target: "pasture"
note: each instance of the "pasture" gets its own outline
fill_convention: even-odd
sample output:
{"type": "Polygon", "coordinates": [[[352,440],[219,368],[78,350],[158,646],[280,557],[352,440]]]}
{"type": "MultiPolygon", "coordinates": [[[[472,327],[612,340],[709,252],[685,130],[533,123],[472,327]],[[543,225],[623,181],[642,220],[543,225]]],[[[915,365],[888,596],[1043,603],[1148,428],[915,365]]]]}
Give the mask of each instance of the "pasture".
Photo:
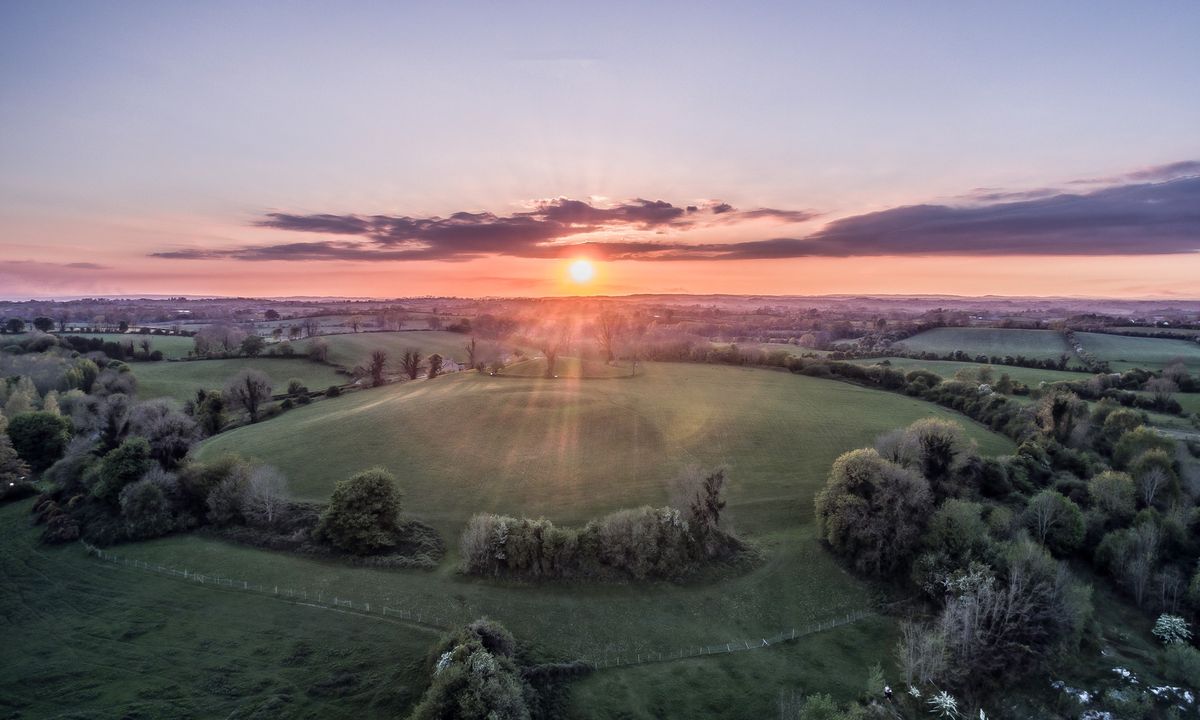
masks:
{"type": "MultiPolygon", "coordinates": [[[[362,468],[381,463],[398,475],[407,512],[436,526],[451,547],[451,555],[436,572],[392,571],[348,567],[229,545],[196,536],[183,536],[129,546],[128,551],[148,561],[178,563],[263,582],[291,583],[367,601],[431,607],[465,618],[486,614],[558,657],[627,656],[713,642],[743,641],[868,606],[867,588],[848,574],[815,541],[811,499],[838,453],[870,443],[878,434],[928,415],[958,419],[986,453],[1011,452],[1012,443],[954,414],[918,400],[841,383],[758,369],[649,363],[638,377],[607,380],[498,377],[466,373],[347,395],[293,411],[271,421],[220,435],[201,446],[201,459],[232,451],[277,465],[287,473],[296,496],[326,498],[336,481],[362,468]],[[497,582],[464,577],[456,573],[455,544],[467,517],[478,511],[506,512],[577,524],[615,509],[668,501],[667,480],[687,464],[727,464],[731,471],[728,515],[736,529],[764,551],[764,563],[747,572],[711,581],[622,585],[497,582]]],[[[729,717],[759,718],[771,714],[779,687],[821,688],[847,698],[857,694],[872,661],[890,666],[896,628],[891,621],[872,619],[779,648],[664,665],[607,670],[577,683],[576,702],[597,717],[693,717],[720,704],[729,717]]]]}
{"type": "Polygon", "coordinates": [[[943,361],[892,357],[850,361],[865,366],[875,365],[887,360],[890,367],[905,372],[917,369],[924,369],[950,380],[961,370],[976,373],[985,369],[991,372],[993,382],[1003,374],[1008,374],[1012,379],[1033,387],[1042,382],[1072,381],[1085,380],[1092,376],[1088,373],[1030,368],[1015,366],[986,364],[969,362],[943,361]]]}
{"type": "Polygon", "coordinates": [[[1057,360],[1064,354],[1071,356],[1073,363],[1078,364],[1072,351],[1058,331],[1048,330],[961,327],[941,327],[919,333],[896,344],[911,352],[930,352],[942,355],[960,350],[972,355],[1007,356],[1057,360]]]}
{"type": "MultiPolygon", "coordinates": [[[[431,354],[436,353],[464,364],[467,358],[465,347],[471,338],[467,335],[445,331],[418,330],[414,331],[354,333],[320,336],[329,346],[328,362],[350,369],[365,364],[371,352],[380,348],[387,352],[391,363],[395,364],[406,350],[418,350],[426,358],[431,354]]],[[[306,353],[314,339],[305,339],[291,343],[297,353],[306,353]]],[[[481,340],[478,345],[482,348],[488,344],[481,340]]]]}
{"type": "Polygon", "coordinates": [[[224,359],[145,363],[135,363],[131,366],[138,383],[138,395],[140,399],[172,398],[181,402],[194,398],[197,389],[220,390],[228,380],[244,369],[259,370],[272,379],[274,393],[284,393],[289,379],[298,378],[312,391],[323,390],[332,385],[342,385],[350,379],[330,366],[311,362],[305,359],[234,358],[224,359]]]}
{"type": "Polygon", "coordinates": [[[132,333],[54,333],[61,335],[77,335],[81,337],[98,338],[104,341],[118,342],[124,345],[132,343],[137,351],[141,352],[141,344],[143,340],[149,340],[152,352],[156,350],[161,351],[165,359],[175,359],[187,357],[194,348],[194,342],[191,337],[132,333]]]}
{"type": "Polygon", "coordinates": [[[1200,344],[1183,340],[1148,338],[1082,332],[1075,335],[1086,351],[1094,354],[1098,359],[1108,361],[1114,371],[1122,371],[1137,367],[1158,371],[1175,360],[1182,360],[1192,374],[1200,370],[1200,344]]]}
{"type": "Polygon", "coordinates": [[[80,546],[47,547],[38,545],[39,529],[29,527],[29,501],[0,506],[0,575],[4,580],[0,613],[7,621],[0,649],[0,714],[6,717],[70,717],[74,718],[329,717],[400,716],[420,695],[428,679],[415,663],[436,639],[435,632],[415,626],[351,615],[271,598],[212,588],[104,563],[88,557],[80,546]]]}

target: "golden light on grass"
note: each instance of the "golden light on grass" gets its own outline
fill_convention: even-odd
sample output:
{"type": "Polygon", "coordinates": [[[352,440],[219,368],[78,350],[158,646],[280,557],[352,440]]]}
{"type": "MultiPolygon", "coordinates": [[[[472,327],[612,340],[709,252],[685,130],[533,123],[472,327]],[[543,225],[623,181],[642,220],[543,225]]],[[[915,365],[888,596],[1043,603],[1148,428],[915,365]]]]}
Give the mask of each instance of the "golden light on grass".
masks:
{"type": "Polygon", "coordinates": [[[595,275],[595,268],[589,260],[581,258],[571,262],[568,268],[568,274],[571,280],[578,284],[583,284],[587,283],[593,279],[595,275]]]}

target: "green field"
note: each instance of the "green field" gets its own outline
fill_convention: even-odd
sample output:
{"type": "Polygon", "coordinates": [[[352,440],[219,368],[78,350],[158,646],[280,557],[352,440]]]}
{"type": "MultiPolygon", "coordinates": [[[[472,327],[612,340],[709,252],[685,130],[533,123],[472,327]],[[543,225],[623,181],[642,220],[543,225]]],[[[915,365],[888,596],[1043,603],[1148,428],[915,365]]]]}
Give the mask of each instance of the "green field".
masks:
{"type": "Polygon", "coordinates": [[[1097,333],[1081,333],[1075,334],[1078,340],[1086,350],[1094,354],[1098,359],[1108,361],[1114,371],[1122,371],[1135,367],[1157,370],[1176,360],[1182,360],[1192,373],[1200,371],[1200,344],[1183,340],[1132,337],[1097,333]]]}
{"type": "Polygon", "coordinates": [[[1126,334],[1137,335],[1151,335],[1158,333],[1166,332],[1196,337],[1200,335],[1200,329],[1191,329],[1167,327],[1135,326],[1122,326],[1118,327],[1112,327],[1111,330],[1126,334]]]}
{"type": "MultiPolygon", "coordinates": [[[[329,362],[342,366],[348,369],[365,364],[371,352],[378,348],[387,351],[391,362],[395,363],[405,351],[412,349],[419,350],[425,358],[434,352],[465,364],[467,357],[465,347],[471,338],[463,334],[444,331],[421,331],[355,333],[321,336],[329,347],[329,362]]],[[[306,339],[292,343],[297,353],[306,353],[312,339],[306,339]]],[[[479,341],[480,347],[486,343],[479,341]]]]}
{"type": "MultiPolygon", "coordinates": [[[[201,446],[202,459],[233,451],[275,464],[287,473],[297,496],[327,498],[334,482],[363,467],[382,463],[396,474],[404,491],[406,511],[435,525],[451,546],[451,556],[433,573],[353,568],[224,544],[197,536],[183,536],[129,546],[127,552],[151,561],[199,568],[259,582],[300,585],[370,602],[425,606],[463,618],[487,614],[559,657],[590,657],[662,652],[705,643],[745,641],[868,606],[868,588],[844,572],[813,538],[812,498],[838,453],[870,443],[878,434],[929,415],[959,419],[987,453],[1010,452],[1012,443],[954,414],[918,400],[841,383],[758,369],[651,363],[637,378],[553,380],[462,374],[361,392],[299,408],[267,423],[222,434],[201,446]],[[735,528],[764,551],[764,562],[749,572],[719,580],[682,584],[541,584],[488,581],[458,575],[453,548],[467,517],[482,510],[544,516],[562,523],[580,523],[616,508],[667,501],[666,479],[689,464],[728,463],[732,474],[729,513],[735,528]]],[[[780,688],[822,689],[848,699],[859,693],[868,666],[877,660],[890,667],[895,628],[890,620],[875,619],[814,636],[794,646],[655,666],[605,670],[579,683],[573,697],[589,718],[693,717],[720,706],[727,718],[769,717],[780,688]]]]}
{"type": "Polygon", "coordinates": [[[87,556],[79,545],[49,548],[38,545],[38,529],[29,528],[28,501],[0,507],[0,614],[7,620],[0,648],[0,716],[15,718],[183,718],[276,717],[305,718],[399,717],[420,695],[427,680],[423,669],[415,665],[437,638],[435,632],[415,626],[328,610],[229,590],[222,590],[105,563],[87,556]]]}
{"type": "Polygon", "coordinates": [[[1057,359],[1064,354],[1074,357],[1072,351],[1058,331],[1044,330],[989,328],[943,327],[925,331],[896,344],[911,352],[932,352],[940,355],[960,350],[973,355],[982,354],[990,356],[1022,356],[1039,359],[1057,359]]]}
{"type": "Polygon", "coordinates": [[[149,340],[151,344],[151,352],[156,350],[162,352],[164,357],[168,359],[174,359],[186,357],[194,348],[194,342],[191,337],[158,335],[146,335],[134,333],[57,333],[63,335],[77,335],[82,337],[97,338],[106,341],[118,342],[124,345],[132,342],[137,352],[141,352],[140,343],[144,340],[149,340]]]}
{"type": "MultiPolygon", "coordinates": [[[[589,360],[571,357],[561,357],[556,361],[555,376],[560,379],[571,378],[592,378],[596,379],[630,377],[631,369],[628,363],[622,363],[610,365],[598,360],[589,360]]],[[[504,368],[501,375],[508,377],[541,378],[546,374],[546,361],[542,356],[516,362],[504,368]]]]}
{"type": "Polygon", "coordinates": [[[857,364],[868,366],[887,360],[892,368],[906,372],[916,369],[925,369],[948,379],[953,378],[955,374],[961,370],[976,372],[982,369],[990,370],[995,381],[1003,374],[1008,374],[1012,379],[1033,387],[1042,382],[1075,381],[1088,379],[1092,376],[1086,373],[1069,371],[1047,370],[1014,366],[985,364],[966,362],[927,360],[894,357],[858,360],[851,361],[857,364]]]}
{"type": "Polygon", "coordinates": [[[261,371],[271,378],[275,393],[283,393],[290,378],[298,378],[311,390],[323,390],[332,385],[342,385],[350,379],[331,367],[301,359],[236,358],[232,359],[201,360],[172,362],[136,363],[131,366],[138,381],[138,396],[142,399],[166,397],[184,402],[194,397],[197,389],[221,389],[227,381],[243,369],[249,368],[261,371]]]}

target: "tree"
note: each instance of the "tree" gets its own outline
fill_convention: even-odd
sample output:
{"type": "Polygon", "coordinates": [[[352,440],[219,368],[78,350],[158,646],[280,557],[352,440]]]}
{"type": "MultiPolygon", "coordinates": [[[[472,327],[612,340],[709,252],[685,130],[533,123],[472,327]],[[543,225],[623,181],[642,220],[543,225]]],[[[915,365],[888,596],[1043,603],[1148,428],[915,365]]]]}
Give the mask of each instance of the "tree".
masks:
{"type": "Polygon", "coordinates": [[[371,379],[373,386],[380,386],[384,384],[386,380],[386,372],[388,357],[387,351],[381,348],[377,348],[370,353],[366,366],[358,368],[359,372],[368,375],[371,379]]]}
{"type": "Polygon", "coordinates": [[[163,468],[170,469],[176,467],[184,458],[199,439],[200,431],[194,420],[176,409],[170,402],[160,399],[137,404],[133,409],[130,416],[130,429],[132,433],[146,439],[151,449],[151,455],[163,468]]]}
{"type": "Polygon", "coordinates": [[[476,339],[472,336],[469,341],[465,346],[465,349],[467,353],[468,365],[471,369],[478,369],[480,364],[476,339]]]}
{"type": "Polygon", "coordinates": [[[894,573],[909,561],[931,507],[932,499],[928,482],[907,468],[884,459],[875,449],[861,449],[842,454],[835,462],[825,486],[816,496],[816,513],[820,537],[828,543],[835,553],[851,561],[859,571],[878,576],[894,573]]]}
{"type": "Polygon", "coordinates": [[[443,361],[442,357],[438,354],[434,353],[428,357],[428,366],[427,375],[428,379],[435,379],[441,372],[443,361]]]}
{"type": "Polygon", "coordinates": [[[274,309],[267,309],[264,314],[264,318],[269,321],[275,321],[280,319],[280,313],[274,309]]]}
{"type": "Polygon", "coordinates": [[[121,493],[126,486],[139,480],[153,465],[150,446],[144,438],[133,437],[126,440],[104,456],[99,464],[95,483],[91,489],[92,495],[103,502],[117,504],[121,493]]]}
{"type": "Polygon", "coordinates": [[[161,536],[171,531],[175,525],[171,512],[171,507],[160,486],[149,479],[141,479],[126,486],[119,493],[119,503],[121,515],[127,534],[134,539],[143,539],[161,536]]]}
{"type": "Polygon", "coordinates": [[[431,315],[428,319],[427,324],[429,329],[434,331],[442,329],[442,321],[440,317],[436,315],[431,315]]]}
{"type": "Polygon", "coordinates": [[[1120,470],[1129,467],[1132,462],[1147,451],[1156,449],[1161,450],[1169,456],[1173,456],[1175,449],[1175,442],[1169,438],[1162,436],[1149,427],[1139,426],[1122,434],[1114,447],[1113,454],[1114,465],[1120,470]]]}
{"type": "Polygon", "coordinates": [[[16,318],[9,318],[5,324],[5,331],[11,334],[16,334],[23,333],[25,329],[25,324],[23,320],[16,318]]]}
{"type": "Polygon", "coordinates": [[[308,357],[311,361],[321,363],[327,362],[329,353],[329,344],[324,340],[319,338],[314,340],[309,344],[308,357]]]}
{"type": "Polygon", "coordinates": [[[397,540],[401,494],[391,473],[379,466],[359,473],[337,483],[328,506],[321,516],[314,533],[315,537],[345,551],[361,555],[372,553],[393,546],[397,540]]]}
{"type": "Polygon", "coordinates": [[[1126,473],[1108,470],[1098,474],[1091,479],[1088,484],[1089,495],[1094,506],[1101,510],[1109,517],[1117,520],[1126,519],[1133,516],[1135,508],[1135,490],[1132,478],[1126,473]]]}
{"type": "Polygon", "coordinates": [[[596,333],[597,339],[606,358],[606,362],[610,364],[615,360],[615,350],[619,340],[619,336],[625,331],[626,323],[624,316],[611,310],[605,310],[598,315],[596,322],[596,333]]]}
{"type": "Polygon", "coordinates": [[[0,427],[0,485],[8,485],[27,480],[30,473],[30,469],[27,463],[21,459],[17,452],[13,447],[10,437],[0,427]]]}
{"type": "Polygon", "coordinates": [[[1065,554],[1077,547],[1084,537],[1084,522],[1082,513],[1076,504],[1057,491],[1046,489],[1030,499],[1025,511],[1026,521],[1040,543],[1058,554],[1065,554]]]}
{"type": "Polygon", "coordinates": [[[216,353],[231,353],[238,349],[247,335],[243,330],[227,323],[218,323],[201,329],[192,337],[197,355],[206,355],[216,353]]]}
{"type": "Polygon", "coordinates": [[[1162,641],[1164,645],[1186,645],[1191,638],[1192,634],[1185,619],[1176,615],[1162,614],[1157,619],[1152,633],[1162,641]]]}
{"type": "Polygon", "coordinates": [[[36,329],[42,332],[48,332],[53,329],[55,324],[53,319],[46,317],[38,317],[34,319],[33,324],[36,329]]]}
{"type": "Polygon", "coordinates": [[[320,322],[315,318],[312,317],[303,319],[303,327],[306,337],[313,337],[319,334],[320,330],[320,322]]]}
{"type": "Polygon", "coordinates": [[[1134,477],[1142,504],[1146,507],[1153,507],[1159,493],[1169,490],[1174,490],[1174,486],[1177,480],[1171,457],[1162,449],[1153,449],[1140,454],[1130,465],[1130,474],[1134,477]]]}
{"type": "Polygon", "coordinates": [[[1038,403],[1034,420],[1042,432],[1063,444],[1069,444],[1081,430],[1086,429],[1089,415],[1087,403],[1071,392],[1056,390],[1043,397],[1038,403]]]}
{"type": "Polygon", "coordinates": [[[354,333],[358,333],[364,322],[364,317],[357,315],[350,317],[348,321],[350,326],[354,333]]]}
{"type": "Polygon", "coordinates": [[[240,350],[242,354],[248,357],[255,357],[259,355],[265,347],[265,340],[261,337],[257,335],[248,335],[240,342],[240,350]]]}
{"type": "Polygon", "coordinates": [[[251,423],[257,422],[260,406],[271,398],[272,392],[272,384],[270,378],[259,370],[246,369],[234,376],[226,385],[224,389],[224,396],[230,406],[245,409],[249,415],[251,423]]]}
{"type": "Polygon", "coordinates": [[[706,555],[711,556],[719,550],[718,543],[722,512],[726,506],[725,489],[727,481],[726,470],[722,467],[707,472],[693,466],[687,469],[677,477],[673,484],[672,505],[687,514],[689,528],[697,536],[697,540],[706,555]]]}
{"type": "Polygon", "coordinates": [[[245,487],[242,509],[245,516],[251,523],[265,527],[273,527],[281,518],[288,504],[286,476],[276,468],[269,466],[260,466],[252,469],[245,487]]]}
{"type": "Polygon", "coordinates": [[[422,358],[421,353],[417,350],[408,349],[404,352],[401,358],[400,366],[402,371],[410,380],[414,380],[418,378],[422,369],[422,358]]]}
{"type": "Polygon", "coordinates": [[[1166,406],[1172,398],[1173,394],[1179,390],[1178,385],[1172,380],[1165,377],[1159,377],[1150,379],[1146,382],[1143,389],[1149,392],[1153,395],[1156,407],[1161,408],[1166,406]]]}
{"type": "Polygon", "coordinates": [[[220,432],[225,422],[224,412],[225,406],[225,399],[220,392],[214,391],[198,390],[196,399],[194,401],[194,418],[205,436],[211,436],[220,432]]]}
{"type": "Polygon", "coordinates": [[[62,456],[71,436],[72,425],[68,419],[58,415],[42,412],[25,412],[10,418],[7,433],[16,452],[37,473],[49,467],[62,456]]]}
{"type": "Polygon", "coordinates": [[[556,377],[557,361],[560,353],[566,351],[570,344],[572,337],[572,330],[570,324],[565,321],[549,322],[539,330],[536,340],[537,346],[545,358],[546,362],[545,377],[550,378],[556,377]]]}
{"type": "Polygon", "coordinates": [[[934,418],[927,418],[917,421],[898,433],[890,433],[881,437],[876,446],[881,455],[918,472],[928,480],[936,497],[943,497],[956,494],[960,490],[954,484],[955,475],[975,454],[975,446],[957,423],[934,418]]]}

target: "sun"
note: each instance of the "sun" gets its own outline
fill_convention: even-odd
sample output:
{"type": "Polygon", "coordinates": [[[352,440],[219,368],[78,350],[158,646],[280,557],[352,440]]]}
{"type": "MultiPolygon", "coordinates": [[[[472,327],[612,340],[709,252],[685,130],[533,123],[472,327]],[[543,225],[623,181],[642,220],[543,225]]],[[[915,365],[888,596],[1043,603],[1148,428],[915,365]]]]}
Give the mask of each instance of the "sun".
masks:
{"type": "Polygon", "coordinates": [[[586,283],[592,280],[595,274],[595,269],[593,265],[589,260],[580,258],[574,261],[569,265],[568,270],[569,275],[572,281],[581,284],[586,283]]]}

